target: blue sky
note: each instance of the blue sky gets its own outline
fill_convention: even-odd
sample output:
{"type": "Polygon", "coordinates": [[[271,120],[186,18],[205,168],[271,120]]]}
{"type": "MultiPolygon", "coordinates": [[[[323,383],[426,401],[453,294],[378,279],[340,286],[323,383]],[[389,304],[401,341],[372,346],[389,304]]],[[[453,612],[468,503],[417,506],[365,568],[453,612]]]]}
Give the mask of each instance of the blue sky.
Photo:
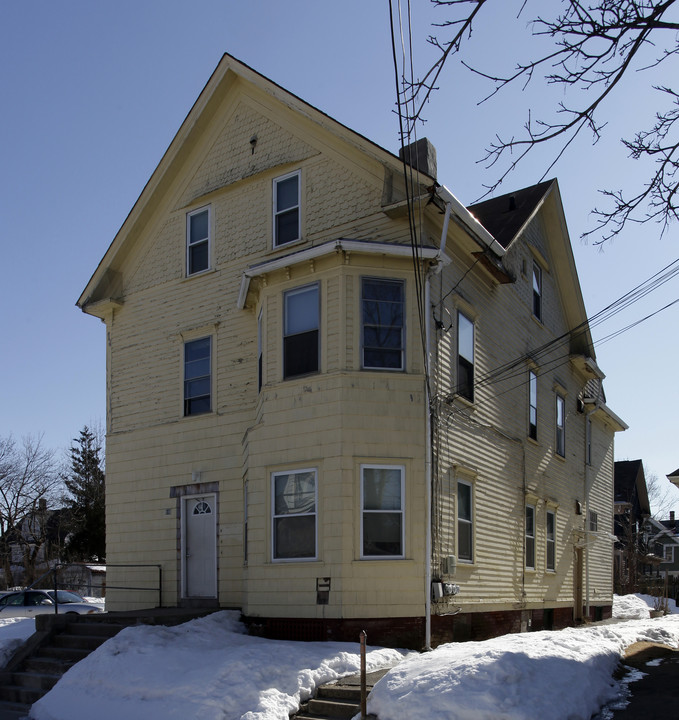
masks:
{"type": "MultiPolygon", "coordinates": [[[[2,247],[0,389],[0,436],[44,435],[44,444],[61,452],[84,425],[105,423],[105,325],[74,307],[79,295],[223,53],[228,52],[338,120],[386,148],[397,152],[398,132],[387,0],[287,0],[251,0],[247,3],[201,0],[120,0],[116,2],[17,0],[0,6],[0,143],[0,208],[2,247]]],[[[636,226],[601,250],[578,239],[591,225],[590,211],[598,202],[597,188],[622,186],[637,171],[617,140],[653,116],[655,97],[643,88],[644,77],[635,78],[613,99],[606,136],[595,146],[580,140],[548,175],[558,177],[587,312],[592,315],[679,257],[678,227],[661,238],[655,225],[636,226]]],[[[631,426],[617,437],[616,459],[644,459],[647,471],[663,477],[678,467],[675,370],[679,354],[679,304],[597,348],[597,360],[607,376],[605,386],[609,406],[631,426]]],[[[529,106],[559,99],[556,91],[513,92],[478,107],[488,88],[452,59],[425,111],[426,123],[417,130],[437,147],[439,179],[464,203],[474,202],[494,175],[478,162],[495,132],[519,131],[529,106]]],[[[473,59],[485,69],[506,68],[516,61],[528,38],[503,32],[508,26],[524,33],[525,21],[489,14],[474,35],[473,59]]],[[[679,296],[677,278],[593,332],[595,340],[648,315],[679,296]]],[[[425,68],[433,53],[425,41],[436,15],[426,0],[413,0],[415,68],[425,68]]],[[[552,157],[543,152],[518,170],[503,185],[501,193],[538,182],[552,157]]],[[[493,12],[521,5],[499,1],[493,12]]]]}

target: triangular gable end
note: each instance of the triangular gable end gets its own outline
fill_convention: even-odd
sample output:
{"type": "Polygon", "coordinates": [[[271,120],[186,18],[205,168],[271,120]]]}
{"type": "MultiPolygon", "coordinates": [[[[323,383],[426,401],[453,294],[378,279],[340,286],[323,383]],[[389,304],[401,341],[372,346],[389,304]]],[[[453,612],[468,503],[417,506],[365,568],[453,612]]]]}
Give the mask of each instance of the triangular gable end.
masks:
{"type": "Polygon", "coordinates": [[[571,332],[571,352],[594,360],[596,356],[588,322],[557,180],[553,179],[472,205],[468,209],[495,238],[508,251],[519,238],[529,233],[531,224],[540,218],[544,228],[544,246],[537,246],[535,238],[526,238],[538,259],[554,276],[559,292],[561,305],[567,325],[571,332]]]}
{"type": "MultiPolygon", "coordinates": [[[[132,253],[136,241],[148,228],[150,223],[163,205],[176,180],[184,171],[187,162],[191,162],[191,154],[204,136],[214,130],[214,117],[224,111],[223,103],[238,83],[244,84],[263,97],[273,98],[294,112],[298,121],[306,120],[309,124],[325,130],[334,140],[338,157],[348,148],[360,153],[364,162],[372,160],[379,171],[381,182],[386,168],[397,175],[402,172],[402,163],[398,157],[340,123],[232,57],[225,54],[187,116],[78,300],[77,305],[84,310],[92,310],[94,304],[115,302],[116,294],[119,290],[119,282],[111,282],[111,278],[117,278],[123,264],[132,253]]],[[[200,192],[199,183],[185,195],[186,200],[195,192],[200,192]]],[[[211,186],[207,182],[203,191],[211,186]]]]}

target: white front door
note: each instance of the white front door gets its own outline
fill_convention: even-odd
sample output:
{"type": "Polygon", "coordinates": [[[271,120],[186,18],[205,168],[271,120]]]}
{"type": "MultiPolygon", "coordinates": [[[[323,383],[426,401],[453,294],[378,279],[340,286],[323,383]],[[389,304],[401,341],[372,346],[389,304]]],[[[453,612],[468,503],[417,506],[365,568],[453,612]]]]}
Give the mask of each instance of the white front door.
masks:
{"type": "Polygon", "coordinates": [[[183,498],[182,529],[182,558],[183,580],[183,596],[187,598],[213,598],[217,596],[216,577],[217,573],[216,532],[216,495],[204,495],[183,498]]]}

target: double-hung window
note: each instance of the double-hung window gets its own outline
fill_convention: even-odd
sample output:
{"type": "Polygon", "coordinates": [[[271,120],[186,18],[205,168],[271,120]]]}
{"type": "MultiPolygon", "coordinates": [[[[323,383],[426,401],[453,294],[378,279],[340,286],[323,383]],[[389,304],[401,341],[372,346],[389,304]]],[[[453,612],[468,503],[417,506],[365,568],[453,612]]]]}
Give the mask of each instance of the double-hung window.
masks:
{"type": "Polygon", "coordinates": [[[469,482],[458,481],[457,486],[457,551],[459,560],[469,562],[473,562],[473,509],[472,486],[469,482]]]}
{"type": "Polygon", "coordinates": [[[400,370],[404,369],[404,282],[399,280],[372,278],[362,278],[362,368],[367,369],[381,369],[400,370]]]}
{"type": "Polygon", "coordinates": [[[283,350],[283,372],[284,378],[288,378],[319,372],[319,289],[317,283],[288,291],[284,295],[284,327],[283,350]]]}
{"type": "Polygon", "coordinates": [[[535,569],[535,507],[532,505],[525,505],[525,567],[528,569],[535,569]]]}
{"type": "Polygon", "coordinates": [[[202,272],[210,268],[210,208],[206,207],[194,211],[187,214],[186,243],[187,261],[187,276],[202,272]]]}
{"type": "Polygon", "coordinates": [[[404,558],[404,496],[405,468],[401,466],[377,465],[361,465],[361,558],[404,558]]]}
{"type": "Polygon", "coordinates": [[[184,343],[184,415],[187,416],[210,412],[211,408],[211,336],[184,343]]]}
{"type": "Polygon", "coordinates": [[[595,511],[589,510],[589,530],[592,532],[598,532],[598,515],[595,511]]]}
{"type": "Polygon", "coordinates": [[[533,370],[529,370],[529,381],[528,385],[529,395],[529,411],[528,426],[529,430],[528,434],[531,439],[537,440],[537,394],[538,390],[537,379],[537,375],[533,370]]]}
{"type": "Polygon", "coordinates": [[[555,418],[556,426],[556,452],[560,457],[565,457],[565,398],[557,393],[556,398],[555,418]]]}
{"type": "Polygon", "coordinates": [[[273,221],[274,233],[273,242],[275,248],[301,239],[300,204],[300,172],[297,171],[273,180],[273,221]]]}
{"type": "Polygon", "coordinates": [[[472,403],[474,399],[474,323],[463,312],[458,311],[457,320],[458,331],[457,338],[457,393],[472,403]]]}
{"type": "Polygon", "coordinates": [[[272,473],[272,556],[274,560],[312,560],[317,558],[317,475],[316,468],[272,473]]]}
{"type": "Polygon", "coordinates": [[[549,571],[555,571],[556,549],[556,513],[552,510],[547,510],[546,515],[546,569],[549,571]]]}
{"type": "Polygon", "coordinates": [[[534,260],[533,264],[532,283],[532,302],[533,300],[532,312],[535,318],[542,322],[542,269],[534,260]]]}

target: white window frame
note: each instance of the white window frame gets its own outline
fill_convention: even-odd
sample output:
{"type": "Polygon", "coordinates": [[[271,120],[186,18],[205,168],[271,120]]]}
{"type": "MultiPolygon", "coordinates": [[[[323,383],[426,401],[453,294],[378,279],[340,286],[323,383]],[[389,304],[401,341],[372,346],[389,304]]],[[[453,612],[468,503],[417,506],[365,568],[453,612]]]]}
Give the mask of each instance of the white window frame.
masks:
{"type": "MultiPolygon", "coordinates": [[[[375,370],[396,371],[396,372],[405,370],[406,314],[405,280],[397,278],[366,276],[360,278],[361,286],[360,291],[361,295],[360,306],[361,330],[361,365],[362,369],[375,370]],[[370,365],[365,362],[365,352],[366,348],[365,339],[365,330],[366,326],[364,312],[364,304],[366,300],[364,297],[364,285],[366,281],[395,285],[399,285],[401,289],[402,324],[400,330],[401,335],[400,346],[400,362],[398,367],[393,367],[385,365],[370,365]]],[[[380,325],[369,323],[369,327],[387,327],[384,325],[380,325]]],[[[394,302],[386,300],[368,300],[375,302],[394,302]]],[[[390,348],[378,348],[389,350],[390,348]]]]}
{"type": "Polygon", "coordinates": [[[566,416],[565,397],[557,392],[555,396],[555,454],[562,458],[566,458],[566,416]],[[561,415],[561,423],[558,421],[561,415]]]}
{"type": "Polygon", "coordinates": [[[537,402],[538,394],[538,376],[535,370],[529,368],[528,395],[528,436],[533,440],[537,441],[538,437],[538,406],[537,402]]]}
{"type": "Polygon", "coordinates": [[[297,170],[282,176],[278,177],[273,180],[272,201],[273,216],[272,233],[272,242],[274,248],[284,247],[301,240],[301,171],[297,170]],[[277,219],[279,215],[288,212],[294,209],[297,211],[297,233],[295,238],[284,242],[278,242],[277,235],[277,219]],[[278,206],[278,185],[294,177],[297,177],[297,204],[279,211],[278,206]]]}
{"type": "Polygon", "coordinates": [[[546,539],[545,544],[545,565],[548,572],[556,572],[556,513],[554,510],[548,509],[545,516],[545,534],[546,539]],[[551,516],[552,520],[552,529],[550,534],[549,520],[551,516]],[[550,549],[551,547],[552,559],[552,563],[550,567],[550,549]]]}
{"type": "Polygon", "coordinates": [[[361,514],[360,521],[360,555],[361,559],[375,560],[384,560],[405,559],[405,539],[406,535],[405,526],[406,522],[405,501],[405,465],[378,464],[360,464],[360,510],[361,514]],[[388,555],[389,554],[368,555],[364,553],[364,522],[366,514],[374,515],[379,514],[400,514],[401,523],[400,546],[401,553],[388,555]],[[370,469],[387,470],[398,470],[400,473],[400,509],[365,509],[364,505],[365,495],[364,490],[365,470],[372,470],[370,469]]]}
{"type": "Polygon", "coordinates": [[[183,417],[191,417],[208,414],[213,411],[214,403],[213,380],[213,339],[211,335],[199,337],[184,341],[182,348],[182,366],[183,374],[182,395],[183,417]],[[194,343],[205,341],[209,341],[209,351],[208,356],[209,372],[204,375],[187,378],[187,362],[186,355],[188,346],[194,343]],[[209,409],[198,412],[187,412],[187,401],[205,396],[187,396],[187,384],[188,382],[197,380],[207,378],[209,383],[209,409]]]}
{"type": "Polygon", "coordinates": [[[543,322],[543,274],[541,266],[533,259],[532,282],[532,306],[531,310],[533,315],[539,322],[543,322]]]}
{"type": "Polygon", "coordinates": [[[674,546],[671,544],[665,544],[663,552],[663,562],[668,563],[674,563],[674,546]]]}
{"type": "Polygon", "coordinates": [[[596,511],[590,510],[588,512],[588,526],[590,532],[598,532],[598,514],[596,511]]]}
{"type": "Polygon", "coordinates": [[[475,353],[476,323],[468,314],[458,309],[457,314],[456,373],[456,394],[471,403],[474,402],[475,366],[475,353]],[[471,327],[472,339],[471,358],[466,357],[462,352],[460,338],[461,340],[460,323],[462,317],[471,327]],[[463,387],[460,378],[461,374],[460,370],[461,360],[470,365],[471,369],[471,382],[468,393],[463,391],[463,387]]]}
{"type": "Polygon", "coordinates": [[[283,378],[287,380],[321,372],[321,311],[320,299],[321,291],[319,282],[290,289],[283,293],[283,331],[282,358],[283,378]],[[287,340],[296,336],[300,336],[313,331],[312,329],[297,333],[287,333],[288,321],[288,298],[307,292],[315,289],[317,302],[316,309],[316,323],[315,332],[317,333],[316,354],[316,368],[307,372],[289,374],[285,361],[287,340]]]}
{"type": "Polygon", "coordinates": [[[271,554],[272,562],[279,563],[302,562],[310,562],[318,560],[318,469],[313,468],[299,468],[287,470],[276,471],[271,473],[271,554]],[[309,516],[314,516],[314,552],[313,556],[294,557],[277,557],[275,540],[276,534],[276,520],[281,518],[300,517],[306,517],[309,516]],[[314,479],[314,509],[313,513],[302,513],[276,514],[276,478],[282,476],[307,474],[312,472],[314,479]]]}
{"type": "Polygon", "coordinates": [[[527,503],[525,506],[525,524],[524,531],[525,537],[524,560],[525,568],[528,570],[536,570],[536,508],[534,504],[527,503]],[[532,532],[529,532],[528,514],[530,510],[532,518],[532,532]],[[532,564],[529,564],[529,547],[532,547],[532,564]]]}
{"type": "Polygon", "coordinates": [[[474,487],[473,483],[465,480],[457,479],[456,506],[456,537],[457,555],[458,561],[462,563],[473,564],[475,551],[474,534],[474,487]],[[470,557],[462,557],[460,550],[460,532],[459,528],[461,523],[469,526],[470,538],[470,557]],[[460,486],[464,486],[469,488],[470,509],[470,518],[462,518],[460,514],[460,501],[459,494],[460,486]]]}
{"type": "Polygon", "coordinates": [[[206,272],[210,270],[212,266],[212,210],[210,204],[191,211],[186,214],[186,277],[192,277],[206,272]],[[207,213],[207,237],[191,243],[191,221],[193,217],[203,213],[207,213]],[[203,244],[207,244],[207,267],[191,272],[191,249],[203,244]]]}

